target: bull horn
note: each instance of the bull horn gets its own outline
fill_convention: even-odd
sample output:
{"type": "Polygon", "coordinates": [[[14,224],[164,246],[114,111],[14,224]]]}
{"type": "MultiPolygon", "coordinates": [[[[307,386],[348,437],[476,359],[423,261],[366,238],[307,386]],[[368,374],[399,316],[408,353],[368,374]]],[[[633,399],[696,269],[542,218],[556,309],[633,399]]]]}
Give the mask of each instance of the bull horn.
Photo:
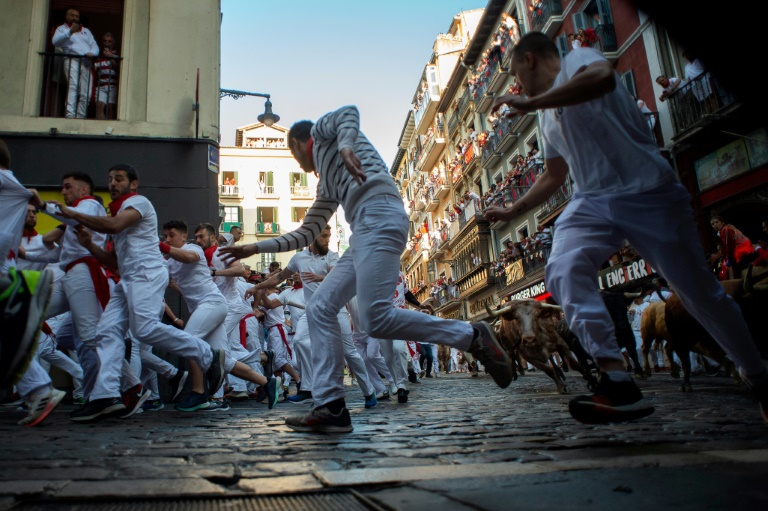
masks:
{"type": "Polygon", "coordinates": [[[561,306],[544,303],[540,303],[543,308],[547,308],[556,310],[561,311],[563,310],[561,306]]]}
{"type": "Polygon", "coordinates": [[[486,310],[491,317],[496,318],[509,311],[512,309],[512,306],[508,306],[498,310],[494,311],[490,308],[490,306],[486,304],[486,310]]]}
{"type": "Polygon", "coordinates": [[[625,298],[630,299],[638,298],[644,295],[643,294],[642,292],[637,292],[633,293],[629,292],[625,292],[623,293],[625,297],[625,298]]]}

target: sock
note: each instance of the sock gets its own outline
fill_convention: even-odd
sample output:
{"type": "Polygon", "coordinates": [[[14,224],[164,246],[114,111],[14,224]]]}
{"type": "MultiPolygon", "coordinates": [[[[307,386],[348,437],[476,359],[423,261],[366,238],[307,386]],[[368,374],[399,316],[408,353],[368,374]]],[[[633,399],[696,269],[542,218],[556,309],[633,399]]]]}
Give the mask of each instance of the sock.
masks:
{"type": "Polygon", "coordinates": [[[624,371],[606,371],[606,374],[612,382],[628,382],[632,381],[631,375],[624,371]]]}
{"type": "Polygon", "coordinates": [[[342,398],[330,402],[323,405],[329,409],[332,414],[337,415],[345,408],[345,400],[342,398]]]}

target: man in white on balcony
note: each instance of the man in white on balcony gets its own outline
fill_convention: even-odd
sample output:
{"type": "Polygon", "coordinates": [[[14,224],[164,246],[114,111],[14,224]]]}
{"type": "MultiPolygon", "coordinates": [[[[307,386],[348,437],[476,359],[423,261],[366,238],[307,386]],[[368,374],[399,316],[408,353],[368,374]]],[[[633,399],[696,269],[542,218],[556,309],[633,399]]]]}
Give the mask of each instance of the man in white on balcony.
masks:
{"type": "Polygon", "coordinates": [[[86,118],[92,83],[91,71],[92,65],[91,58],[99,54],[99,48],[91,32],[80,24],[80,12],[76,9],[67,9],[65,16],[66,22],[57,28],[52,39],[53,46],[62,49],[63,53],[73,57],[64,57],[64,70],[67,76],[68,86],[66,113],[67,118],[86,118]]]}
{"type": "Polygon", "coordinates": [[[645,417],[655,411],[626,371],[618,345],[613,322],[597,289],[596,271],[625,238],[641,253],[675,290],[688,311],[709,331],[739,368],[760,401],[763,418],[768,422],[768,374],[738,307],[708,269],[690,207],[690,196],[665,158],[660,153],[635,102],[608,61],[595,48],[574,49],[562,62],[553,40],[539,32],[529,32],[514,48],[509,71],[530,96],[507,95],[496,100],[495,109],[505,102],[520,114],[543,109],[542,128],[547,169],[522,198],[509,208],[490,207],[484,214],[490,221],[511,220],[542,203],[564,184],[569,171],[575,192],[557,222],[552,251],[546,269],[546,288],[563,308],[570,328],[596,361],[603,374],[594,395],[579,396],[569,402],[569,411],[574,418],[585,423],[621,422],[645,417]],[[582,129],[589,118],[590,130],[582,129]]]}
{"type": "Polygon", "coordinates": [[[351,225],[350,247],[322,282],[307,305],[306,315],[312,336],[313,393],[314,407],[307,416],[286,418],[286,425],[297,431],[316,432],[350,432],[354,429],[346,406],[343,379],[344,350],[338,312],[353,296],[357,296],[361,315],[361,325],[369,335],[381,339],[407,339],[453,345],[471,352],[482,361],[496,382],[503,388],[510,384],[512,377],[510,361],[489,325],[483,322],[469,324],[463,321],[447,320],[390,306],[398,278],[401,256],[407,241],[409,222],[402,205],[402,200],[386,165],[374,147],[360,130],[359,112],[355,106],[347,106],[323,116],[317,122],[303,121],[294,124],[288,134],[289,149],[303,171],[319,173],[317,197],[299,229],[279,237],[240,247],[222,249],[234,257],[243,258],[261,252],[284,252],[307,246],[318,237],[340,204],[351,225]]]}

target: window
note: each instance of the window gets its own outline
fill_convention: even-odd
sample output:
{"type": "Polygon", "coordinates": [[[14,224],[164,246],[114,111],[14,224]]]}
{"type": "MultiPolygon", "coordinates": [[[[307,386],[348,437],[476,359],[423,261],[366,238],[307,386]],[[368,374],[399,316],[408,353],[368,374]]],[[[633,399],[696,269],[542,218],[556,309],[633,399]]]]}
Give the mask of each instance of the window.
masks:
{"type": "Polygon", "coordinates": [[[276,254],[272,253],[261,253],[261,271],[264,272],[268,271],[269,265],[276,260],[276,254]]]}
{"type": "Polygon", "coordinates": [[[620,75],[620,79],[631,95],[636,98],[637,96],[634,79],[633,72],[630,70],[620,75]]]}
{"type": "Polygon", "coordinates": [[[556,38],[556,43],[558,50],[560,58],[563,59],[568,53],[570,49],[569,43],[568,43],[566,34],[564,33],[556,38]]]}
{"type": "Polygon", "coordinates": [[[303,222],[304,219],[309,208],[307,207],[292,207],[292,222],[303,222]]]}
{"type": "Polygon", "coordinates": [[[257,190],[259,195],[271,195],[275,193],[274,180],[274,173],[270,171],[265,172],[259,172],[259,180],[257,184],[258,188],[257,190]]]}
{"type": "Polygon", "coordinates": [[[516,228],[517,238],[518,242],[529,236],[529,230],[528,223],[526,220],[526,222],[520,225],[516,228]]]}
{"type": "Polygon", "coordinates": [[[117,100],[120,71],[124,5],[124,0],[102,0],[98,2],[86,0],[50,0],[45,46],[40,58],[44,59],[40,108],[40,117],[59,117],[117,119],[117,100]],[[57,29],[65,23],[68,8],[79,10],[81,25],[91,33],[100,52],[97,59],[78,56],[66,57],[66,45],[63,41],[58,49],[52,43],[57,29]],[[111,34],[113,56],[104,54],[104,43],[106,34],[111,34]],[[68,91],[70,81],[77,92],[69,96],[68,91]]]}
{"type": "Polygon", "coordinates": [[[227,223],[238,223],[242,222],[242,208],[233,206],[224,206],[224,215],[225,213],[224,222],[227,223]]]}

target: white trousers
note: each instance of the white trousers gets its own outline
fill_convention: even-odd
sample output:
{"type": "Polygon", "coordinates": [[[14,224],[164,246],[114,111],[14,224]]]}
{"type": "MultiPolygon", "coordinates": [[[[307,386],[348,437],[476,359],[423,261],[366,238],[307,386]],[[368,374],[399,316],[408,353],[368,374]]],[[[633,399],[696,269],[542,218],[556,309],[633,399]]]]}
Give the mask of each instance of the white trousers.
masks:
{"type": "Polygon", "coordinates": [[[401,340],[396,340],[389,342],[380,342],[380,349],[392,376],[396,388],[392,389],[394,393],[399,388],[409,390],[408,371],[408,362],[411,357],[406,342],[401,340]]]}
{"type": "MultiPolygon", "coordinates": [[[[308,323],[311,333],[314,380],[313,395],[315,407],[345,397],[343,382],[344,353],[338,321],[334,320],[338,312],[353,296],[357,296],[362,331],[377,339],[409,339],[417,341],[452,345],[464,350],[469,349],[473,336],[473,330],[469,323],[455,320],[447,320],[405,309],[393,308],[392,303],[400,269],[400,257],[405,247],[409,225],[401,200],[395,196],[382,195],[367,199],[359,206],[351,223],[353,234],[350,239],[350,246],[333,269],[321,283],[307,306],[308,323]]],[[[386,342],[381,342],[382,349],[386,342]]]]}
{"type": "Polygon", "coordinates": [[[68,90],[66,106],[66,118],[86,118],[87,114],[87,109],[90,98],[92,81],[91,70],[91,61],[86,58],[64,58],[64,64],[68,82],[68,90]]]}
{"type": "Polygon", "coordinates": [[[25,399],[27,398],[36,391],[43,388],[50,387],[52,383],[49,375],[48,374],[39,363],[36,358],[33,358],[27,370],[16,385],[16,389],[20,396],[25,399]]]}
{"type": "Polygon", "coordinates": [[[385,391],[389,391],[395,385],[388,367],[380,349],[380,345],[379,341],[366,335],[358,336],[353,334],[353,339],[358,351],[363,359],[365,364],[368,376],[375,391],[378,394],[385,391]],[[380,374],[385,378],[386,384],[381,380],[380,374]]]}
{"type": "Polygon", "coordinates": [[[563,309],[570,328],[593,358],[622,359],[616,340],[614,325],[599,293],[596,277],[597,270],[625,239],[665,278],[692,316],[701,323],[735,363],[748,375],[762,375],[765,367],[737,305],[727,294],[709,270],[695,226],[688,193],[680,183],[675,182],[645,193],[618,195],[591,195],[575,194],[557,221],[552,250],[546,269],[546,287],[563,309]]]}
{"type": "Polygon", "coordinates": [[[125,351],[125,337],[130,329],[133,335],[141,342],[184,358],[192,359],[205,371],[209,368],[212,361],[211,347],[198,337],[164,324],[159,320],[157,312],[163,305],[163,295],[169,280],[167,272],[157,272],[151,275],[139,274],[133,275],[130,281],[123,279],[115,287],[112,295],[98,327],[99,334],[97,350],[101,366],[91,397],[93,399],[120,397],[120,378],[125,351]]]}

